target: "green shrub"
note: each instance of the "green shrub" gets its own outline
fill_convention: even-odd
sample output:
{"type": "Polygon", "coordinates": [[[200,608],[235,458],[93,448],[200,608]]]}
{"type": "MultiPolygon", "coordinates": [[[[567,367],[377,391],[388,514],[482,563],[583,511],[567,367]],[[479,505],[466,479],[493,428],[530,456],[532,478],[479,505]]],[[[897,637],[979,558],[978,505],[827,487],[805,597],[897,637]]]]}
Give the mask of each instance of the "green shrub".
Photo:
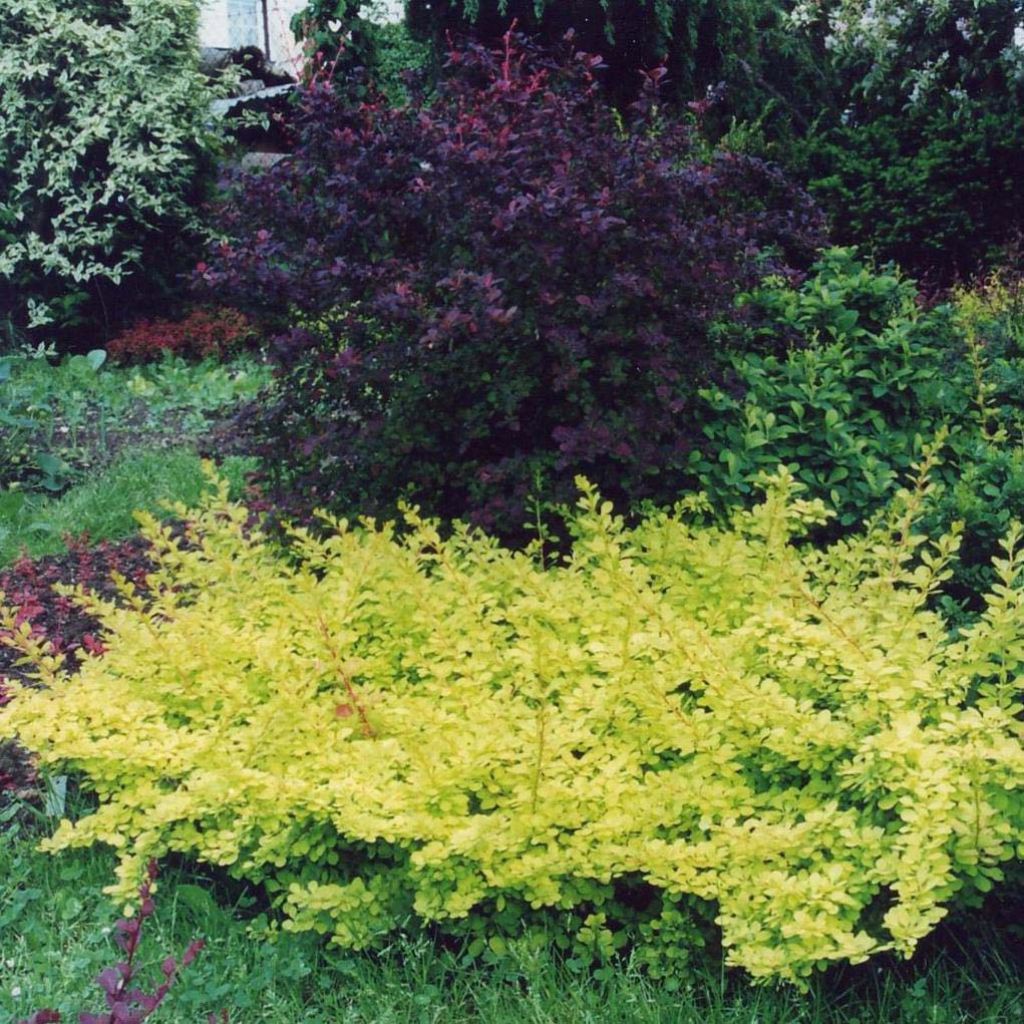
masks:
{"type": "Polygon", "coordinates": [[[62,824],[47,849],[111,844],[122,859],[115,894],[129,899],[149,857],[181,852],[266,886],[290,930],[323,932],[345,947],[371,947],[418,919],[500,956],[509,940],[559,932],[578,957],[591,962],[630,948],[657,972],[675,972],[717,922],[729,960],[759,978],[803,979],[817,967],[892,950],[907,956],[953,905],[970,904],[994,886],[1018,851],[1024,820],[1024,765],[1019,718],[1024,606],[1020,528],[1013,529],[982,621],[956,639],[927,604],[957,545],[952,535],[929,543],[912,528],[928,497],[926,461],[919,480],[868,533],[819,551],[793,542],[827,515],[783,470],[770,485],[766,501],[725,529],[693,525],[687,504],[627,529],[587,487],[573,522],[574,550],[554,567],[461,529],[442,541],[435,525],[412,516],[406,534],[337,522],[327,538],[295,533],[301,563],[283,562],[222,496],[184,515],[191,524],[189,545],[150,521],[157,562],[149,605],[126,592],[123,608],[82,597],[104,622],[104,656],[87,659],[74,679],[8,616],[6,637],[35,662],[44,688],[19,688],[0,713],[0,735],[17,734],[49,770],[76,772],[100,800],[94,812],[62,824]]]}
{"type": "Polygon", "coordinates": [[[854,116],[888,113],[950,101],[955,108],[978,98],[998,99],[1021,85],[1024,57],[1020,0],[830,0],[800,0],[790,6],[792,23],[826,33],[833,66],[851,100],[854,116]]]}
{"type": "Polygon", "coordinates": [[[907,269],[944,283],[997,261],[999,249],[1024,229],[1024,123],[1020,103],[992,99],[964,106],[954,114],[948,105],[911,109],[821,131],[795,146],[798,161],[802,160],[809,187],[829,213],[835,240],[862,245],[884,259],[894,259],[907,269]]]}
{"type": "Polygon", "coordinates": [[[856,526],[883,504],[919,454],[922,439],[931,437],[947,417],[963,407],[965,382],[947,371],[943,337],[949,333],[942,313],[924,314],[917,308],[915,286],[891,271],[875,273],[848,250],[829,250],[799,289],[774,280],[740,300],[752,324],[739,330],[729,328],[729,371],[722,385],[703,390],[702,430],[709,442],[690,458],[700,483],[717,507],[726,508],[754,493],[756,477],[782,463],[788,465],[815,496],[826,500],[836,509],[840,526],[856,526]]]}
{"type": "Polygon", "coordinates": [[[87,299],[95,303],[128,275],[172,275],[178,236],[196,228],[194,200],[214,140],[208,108],[212,94],[198,67],[198,0],[117,0],[104,4],[83,0],[7,0],[0,24],[0,285],[0,317],[19,324],[73,320],[87,299]]]}
{"type": "Polygon", "coordinates": [[[927,529],[936,534],[962,519],[966,528],[960,564],[945,592],[976,610],[992,581],[989,563],[1012,520],[1024,516],[1024,451],[1022,447],[1020,395],[1024,382],[1024,317],[1020,313],[1019,286],[997,280],[982,288],[955,292],[953,304],[922,311],[913,284],[889,269],[877,272],[841,248],[827,252],[805,283],[797,289],[774,281],[742,299],[750,323],[728,342],[734,351],[721,384],[704,390],[697,414],[708,442],[690,458],[697,482],[719,512],[752,499],[759,475],[785,463],[810,492],[837,510],[828,536],[859,527],[888,501],[927,442],[941,431],[945,439],[942,467],[936,473],[945,486],[929,514],[927,529]]]}

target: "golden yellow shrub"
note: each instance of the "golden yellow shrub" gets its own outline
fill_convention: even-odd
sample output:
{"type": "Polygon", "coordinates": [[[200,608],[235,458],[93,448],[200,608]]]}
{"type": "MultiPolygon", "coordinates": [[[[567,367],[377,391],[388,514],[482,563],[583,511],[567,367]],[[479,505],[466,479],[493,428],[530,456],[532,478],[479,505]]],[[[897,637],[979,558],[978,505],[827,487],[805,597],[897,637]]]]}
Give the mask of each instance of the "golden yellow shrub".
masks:
{"type": "Polygon", "coordinates": [[[602,956],[627,944],[668,967],[698,935],[699,910],[710,907],[731,961],[758,977],[801,978],[834,960],[860,961],[884,949],[909,955],[952,904],[989,890],[1022,847],[1024,752],[1019,714],[1024,642],[1019,531],[1010,536],[985,617],[966,634],[954,637],[926,601],[956,550],[953,536],[926,543],[911,526],[925,489],[902,494],[890,518],[828,550],[801,549],[794,541],[804,527],[826,518],[820,503],[800,501],[792,477],[780,470],[762,504],[723,529],[698,525],[692,501],[629,529],[583,484],[570,557],[553,566],[458,528],[449,540],[412,514],[407,530],[335,522],[326,540],[295,532],[301,563],[282,561],[221,492],[189,515],[194,546],[187,550],[153,519],[143,520],[158,557],[153,599],[98,606],[108,651],[68,678],[50,663],[47,689],[22,689],[0,713],[0,735],[16,735],[47,764],[78,773],[100,798],[97,811],[60,825],[48,849],[111,843],[122,857],[117,895],[129,897],[147,860],[175,850],[265,884],[291,929],[315,929],[350,947],[370,946],[414,916],[500,949],[547,918],[574,922],[576,945],[602,956]]]}

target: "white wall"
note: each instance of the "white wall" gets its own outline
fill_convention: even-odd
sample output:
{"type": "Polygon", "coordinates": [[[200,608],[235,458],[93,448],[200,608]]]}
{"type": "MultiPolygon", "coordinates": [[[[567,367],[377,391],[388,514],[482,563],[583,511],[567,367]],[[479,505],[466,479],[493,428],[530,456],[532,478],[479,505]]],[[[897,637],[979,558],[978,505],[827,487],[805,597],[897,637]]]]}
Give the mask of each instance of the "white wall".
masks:
{"type": "Polygon", "coordinates": [[[289,27],[292,16],[306,6],[306,0],[268,0],[268,18],[270,37],[271,59],[276,62],[287,65],[293,72],[297,72],[301,63],[302,50],[292,34],[289,27]]]}
{"type": "Polygon", "coordinates": [[[262,35],[262,13],[259,0],[207,0],[201,10],[200,45],[228,48],[250,45],[261,45],[262,35]]]}
{"type": "MultiPolygon", "coordinates": [[[[253,45],[265,50],[262,0],[206,0],[201,10],[200,33],[200,44],[204,46],[230,48],[253,45]]],[[[271,60],[291,65],[300,58],[301,50],[289,28],[292,15],[306,6],[305,0],[268,0],[267,9],[271,60]]]]}
{"type": "MultiPolygon", "coordinates": [[[[265,49],[262,5],[261,0],[205,0],[201,13],[200,44],[204,46],[229,48],[250,45],[265,49]]],[[[306,6],[306,0],[267,0],[267,8],[271,59],[297,71],[302,59],[302,49],[293,36],[289,27],[292,16],[306,6]]],[[[368,0],[366,14],[380,22],[401,20],[404,8],[404,0],[368,0]]]]}

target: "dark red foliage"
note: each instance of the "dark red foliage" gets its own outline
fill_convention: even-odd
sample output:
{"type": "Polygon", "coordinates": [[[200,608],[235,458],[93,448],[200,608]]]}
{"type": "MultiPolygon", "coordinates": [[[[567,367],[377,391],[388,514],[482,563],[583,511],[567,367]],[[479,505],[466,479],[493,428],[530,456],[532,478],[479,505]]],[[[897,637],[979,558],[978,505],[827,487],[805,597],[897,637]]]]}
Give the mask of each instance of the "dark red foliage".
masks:
{"type": "MultiPolygon", "coordinates": [[[[79,585],[101,597],[114,597],[116,589],[110,578],[112,573],[119,573],[145,593],[146,576],[153,568],[147,556],[147,543],[138,537],[115,543],[105,542],[90,548],[87,537],[69,539],[67,553],[36,560],[22,558],[9,568],[0,571],[0,588],[6,604],[14,610],[17,623],[28,622],[34,635],[50,642],[55,652],[64,654],[69,668],[73,670],[83,656],[100,656],[104,651],[97,621],[81,609],[72,599],[54,592],[53,587],[57,583],[79,585]]],[[[0,740],[0,794],[23,794],[33,792],[35,774],[30,758],[16,743],[0,740]]],[[[0,636],[0,705],[11,699],[5,681],[31,682],[32,672],[16,664],[21,656],[17,650],[3,643],[0,636]]]]}
{"type": "MultiPolygon", "coordinates": [[[[78,1024],[140,1024],[153,1014],[163,1001],[180,974],[180,969],[190,965],[204,946],[203,940],[194,940],[185,951],[179,964],[174,957],[165,958],[160,967],[163,980],[151,993],[133,985],[137,971],[136,957],[146,921],[156,912],[151,887],[157,876],[156,862],[149,863],[147,880],[139,888],[140,904],[137,916],[118,920],[115,925],[116,936],[115,941],[124,954],[123,960],[104,970],[97,976],[96,983],[104,992],[108,1011],[97,1014],[85,1012],[78,1015],[78,1024]]],[[[60,1024],[62,1017],[58,1011],[47,1009],[38,1011],[19,1024],[60,1024]]],[[[222,1021],[228,1021],[226,1012],[222,1014],[222,1021]]]]}
{"type": "MultiPolygon", "coordinates": [[[[33,560],[24,557],[0,572],[0,590],[5,596],[5,603],[16,611],[16,622],[28,621],[35,635],[47,639],[56,652],[66,655],[72,669],[82,655],[98,655],[104,653],[98,623],[71,599],[52,590],[55,584],[79,585],[101,597],[110,598],[117,593],[110,576],[117,572],[144,591],[147,574],[154,568],[147,556],[148,542],[136,537],[117,542],[103,542],[91,547],[87,537],[69,538],[66,553],[33,560]]],[[[15,665],[20,653],[0,643],[0,687],[5,678],[25,681],[32,674],[15,665]]]]}
{"type": "Polygon", "coordinates": [[[106,348],[112,359],[122,363],[141,363],[153,361],[166,352],[188,358],[225,357],[237,351],[253,340],[255,333],[250,320],[239,310],[221,307],[199,307],[190,311],[183,319],[175,321],[165,319],[141,320],[111,341],[106,348]]]}
{"type": "Polygon", "coordinates": [[[436,514],[464,516],[513,538],[520,533],[531,492],[562,501],[572,495],[574,474],[586,473],[611,499],[673,498],[681,487],[692,436],[685,413],[710,356],[709,322],[729,306],[735,293],[767,272],[792,273],[821,241],[822,221],[814,205],[775,169],[754,159],[724,152],[704,160],[685,125],[660,120],[657,110],[658,73],[649,74],[633,123],[625,126],[601,100],[596,81],[601,59],[581,52],[557,59],[510,35],[498,52],[474,45],[450,54],[449,75],[434,102],[396,110],[379,103],[347,104],[326,83],[307,90],[301,142],[293,156],[264,174],[236,176],[221,211],[221,228],[235,240],[216,249],[196,273],[198,282],[287,326],[292,310],[332,315],[309,329],[292,329],[275,342],[284,388],[263,421],[264,454],[279,486],[312,505],[387,514],[404,492],[436,514]]]}

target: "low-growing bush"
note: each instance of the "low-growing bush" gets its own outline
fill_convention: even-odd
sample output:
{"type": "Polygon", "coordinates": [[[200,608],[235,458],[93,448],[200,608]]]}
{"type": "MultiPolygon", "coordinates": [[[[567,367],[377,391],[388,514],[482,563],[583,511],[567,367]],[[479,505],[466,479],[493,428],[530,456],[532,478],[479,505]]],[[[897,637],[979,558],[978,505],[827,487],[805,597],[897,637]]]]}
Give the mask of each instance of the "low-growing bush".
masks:
{"type": "Polygon", "coordinates": [[[47,767],[77,773],[100,800],[95,812],[62,824],[45,846],[51,851],[106,842],[120,853],[118,895],[129,899],[150,858],[177,851],[264,884],[290,929],[320,931],[345,947],[370,947],[418,919],[500,956],[509,939],[556,933],[584,960],[603,960],[626,948],[656,972],[677,972],[716,924],[729,959],[759,978],[799,979],[834,961],[860,961],[888,949],[908,956],[952,906],[970,904],[998,883],[1019,849],[1024,819],[1024,762],[1019,723],[1024,599],[1021,529],[1012,529],[981,621],[956,636],[928,603],[955,553],[955,536],[925,539],[913,527],[928,501],[929,455],[916,482],[869,531],[822,550],[797,546],[799,534],[827,517],[784,470],[770,482],[765,501],[724,528],[696,525],[696,500],[627,528],[588,486],[570,523],[575,545],[565,559],[545,566],[542,550],[518,554],[461,527],[446,541],[435,524],[410,513],[406,530],[333,522],[328,537],[295,532],[296,560],[283,562],[222,494],[190,512],[187,544],[151,521],[145,529],[157,561],[146,600],[125,584],[120,603],[82,598],[103,623],[106,652],[66,679],[59,662],[12,632],[6,638],[34,661],[42,688],[20,688],[0,713],[0,733],[19,736],[47,767]]]}
{"type": "MultiPolygon", "coordinates": [[[[685,125],[660,122],[650,101],[627,126],[602,102],[596,84],[601,59],[580,53],[561,61],[509,35],[497,53],[476,45],[450,54],[451,73],[434,102],[395,110],[375,103],[352,107],[327,84],[307,91],[302,141],[291,159],[262,174],[239,177],[223,208],[222,231],[231,237],[198,268],[200,280],[237,304],[272,314],[298,308],[308,320],[333,309],[333,330],[294,330],[277,343],[283,385],[265,420],[266,461],[281,486],[315,506],[389,514],[403,489],[438,515],[464,516],[513,537],[523,529],[530,494],[568,500],[575,471],[585,472],[610,496],[674,498],[680,490],[690,439],[681,416],[709,359],[708,322],[742,288],[773,268],[783,274],[809,257],[821,234],[815,207],[774,168],[727,152],[702,161],[685,125]]],[[[648,101],[656,96],[656,76],[648,78],[648,101]]]]}
{"type": "MultiPolygon", "coordinates": [[[[80,652],[84,656],[101,652],[98,621],[65,595],[55,592],[54,585],[62,584],[112,598],[118,593],[110,577],[117,575],[144,590],[146,577],[152,566],[147,556],[147,544],[139,538],[133,537],[116,543],[102,542],[91,546],[87,538],[70,539],[66,554],[35,560],[23,558],[0,571],[0,590],[4,593],[8,611],[13,612],[13,626],[28,624],[31,636],[46,643],[52,651],[71,661],[69,668],[77,666],[80,652]]],[[[31,671],[20,665],[17,652],[5,646],[0,651],[0,681],[6,678],[26,680],[31,678],[31,671]]]]}
{"type": "Polygon", "coordinates": [[[143,363],[159,359],[166,353],[194,359],[212,358],[223,359],[235,354],[255,339],[254,327],[243,313],[229,308],[195,308],[179,320],[160,319],[139,321],[113,339],[106,348],[111,358],[120,363],[143,363]]]}

